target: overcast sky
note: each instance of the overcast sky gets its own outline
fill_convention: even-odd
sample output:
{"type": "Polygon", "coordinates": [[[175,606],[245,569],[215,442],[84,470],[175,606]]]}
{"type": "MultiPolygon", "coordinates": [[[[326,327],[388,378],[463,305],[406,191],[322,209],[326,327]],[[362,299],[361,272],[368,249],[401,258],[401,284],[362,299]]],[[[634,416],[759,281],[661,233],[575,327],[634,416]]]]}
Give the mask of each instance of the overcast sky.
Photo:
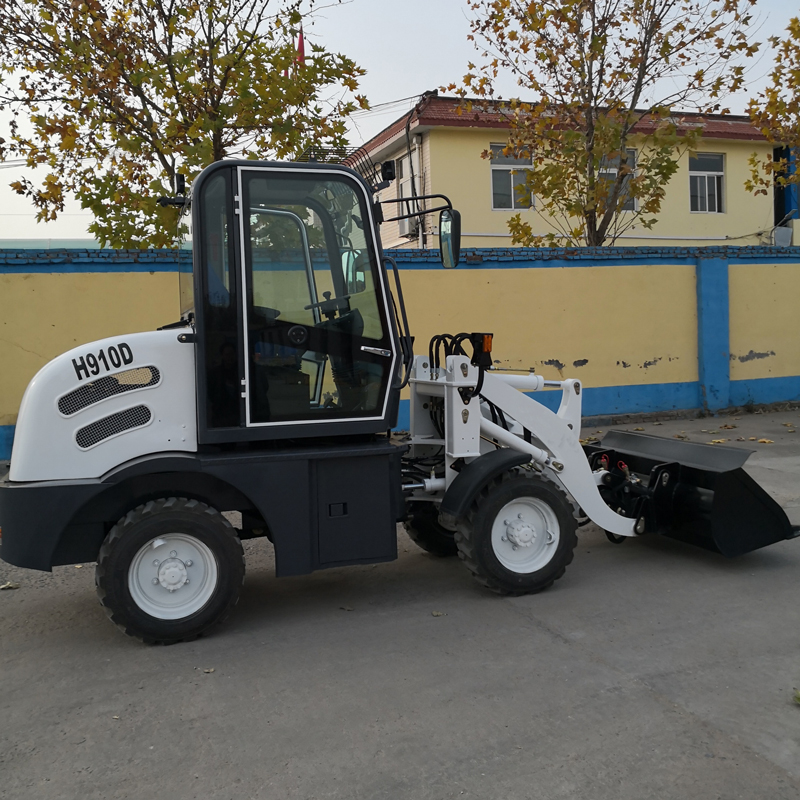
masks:
{"type": "MultiPolygon", "coordinates": [[[[306,30],[308,37],[335,51],[347,54],[368,71],[360,86],[373,107],[391,103],[368,113],[359,113],[352,121],[351,142],[356,145],[369,138],[410,108],[417,96],[426,90],[459,81],[476,52],[467,38],[469,31],[466,0],[350,0],[341,5],[320,10],[306,30]]],[[[56,222],[37,224],[31,206],[8,189],[8,183],[19,178],[24,172],[19,168],[0,168],[0,240],[31,238],[44,239],[79,238],[87,236],[86,227],[91,217],[74,202],[70,203],[56,222]]],[[[780,35],[791,17],[798,14],[797,3],[790,0],[758,0],[757,9],[761,27],[756,38],[761,41],[772,35],[780,35]]],[[[763,84],[771,65],[771,56],[767,54],[748,68],[748,92],[728,102],[733,113],[742,113],[748,94],[763,84]]],[[[513,86],[508,82],[501,88],[505,94],[513,93],[513,86]]]]}

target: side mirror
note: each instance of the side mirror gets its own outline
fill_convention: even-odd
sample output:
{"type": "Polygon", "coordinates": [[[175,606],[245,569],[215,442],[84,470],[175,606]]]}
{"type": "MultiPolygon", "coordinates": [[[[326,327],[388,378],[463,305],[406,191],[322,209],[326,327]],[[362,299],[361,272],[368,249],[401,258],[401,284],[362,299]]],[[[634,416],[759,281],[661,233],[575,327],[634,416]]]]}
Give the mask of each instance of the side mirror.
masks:
{"type": "Polygon", "coordinates": [[[391,160],[390,161],[386,161],[381,164],[381,177],[383,181],[394,181],[396,178],[396,168],[395,161],[391,160]]]}
{"type": "Polygon", "coordinates": [[[439,241],[441,262],[445,268],[454,268],[458,265],[460,257],[461,235],[461,220],[460,213],[454,209],[445,209],[440,213],[439,224],[439,241]]]}

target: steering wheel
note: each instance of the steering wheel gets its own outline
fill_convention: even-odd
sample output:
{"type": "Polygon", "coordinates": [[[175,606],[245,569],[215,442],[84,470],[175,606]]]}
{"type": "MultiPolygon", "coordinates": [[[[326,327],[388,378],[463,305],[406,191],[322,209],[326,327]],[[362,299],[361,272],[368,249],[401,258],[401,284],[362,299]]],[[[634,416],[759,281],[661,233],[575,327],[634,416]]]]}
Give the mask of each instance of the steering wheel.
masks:
{"type": "Polygon", "coordinates": [[[269,326],[282,314],[279,310],[268,307],[251,306],[251,318],[249,327],[253,328],[256,326],[269,326]]]}
{"type": "Polygon", "coordinates": [[[343,295],[339,297],[331,299],[331,292],[326,290],[323,294],[324,300],[304,306],[304,310],[309,310],[317,308],[329,319],[333,318],[336,312],[346,311],[350,309],[349,301],[350,295],[343,295]]]}

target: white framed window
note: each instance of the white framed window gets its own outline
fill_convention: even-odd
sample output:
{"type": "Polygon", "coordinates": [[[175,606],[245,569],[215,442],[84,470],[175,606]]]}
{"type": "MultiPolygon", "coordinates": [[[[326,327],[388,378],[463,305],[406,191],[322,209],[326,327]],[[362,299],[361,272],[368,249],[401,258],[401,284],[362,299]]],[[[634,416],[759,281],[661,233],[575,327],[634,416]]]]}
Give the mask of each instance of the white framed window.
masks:
{"type": "MultiPolygon", "coordinates": [[[[397,199],[411,198],[422,193],[420,181],[418,150],[414,149],[409,157],[407,153],[397,159],[397,199]]],[[[400,237],[411,238],[419,231],[420,217],[413,217],[408,219],[398,221],[398,232],[400,237]]],[[[398,215],[414,213],[418,210],[417,206],[422,204],[418,201],[398,204],[398,215]]]]}
{"type": "MultiPolygon", "coordinates": [[[[635,173],[637,152],[635,149],[626,149],[627,160],[626,167],[630,168],[631,172],[627,173],[623,178],[621,195],[625,202],[622,206],[622,210],[627,211],[636,211],[636,199],[630,196],[628,187],[635,173]]],[[[598,172],[598,180],[606,182],[612,185],[616,180],[620,168],[621,160],[621,156],[619,155],[614,158],[609,159],[604,157],[601,161],[598,172]]],[[[610,193],[612,187],[610,185],[609,190],[610,193]]]]}
{"type": "Polygon", "coordinates": [[[406,154],[397,159],[397,177],[398,199],[405,198],[409,198],[414,196],[412,189],[412,172],[416,185],[416,193],[420,195],[418,156],[416,148],[412,152],[410,157],[406,154]]]}
{"type": "Polygon", "coordinates": [[[502,155],[507,145],[492,143],[490,147],[491,154],[492,208],[496,210],[508,210],[531,209],[534,204],[533,199],[523,188],[526,182],[527,173],[531,166],[531,158],[518,158],[502,155]]]}
{"type": "Polygon", "coordinates": [[[724,187],[724,154],[697,153],[689,158],[690,188],[690,208],[691,212],[708,213],[724,213],[723,191],[724,187]]]}

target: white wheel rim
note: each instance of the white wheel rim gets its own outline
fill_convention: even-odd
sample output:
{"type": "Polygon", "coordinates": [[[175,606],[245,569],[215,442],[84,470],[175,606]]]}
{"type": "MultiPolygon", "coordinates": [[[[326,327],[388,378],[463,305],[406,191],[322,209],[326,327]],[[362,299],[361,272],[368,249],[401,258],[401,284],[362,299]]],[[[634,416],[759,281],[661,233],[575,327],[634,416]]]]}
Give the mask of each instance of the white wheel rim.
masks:
{"type": "Polygon", "coordinates": [[[560,528],[556,514],[548,502],[532,497],[522,497],[514,500],[503,507],[496,517],[492,527],[491,540],[494,553],[501,565],[513,572],[521,574],[530,574],[543,568],[551,561],[557,551],[560,535],[560,528]]]}
{"type": "Polygon", "coordinates": [[[152,617],[163,620],[175,620],[187,617],[202,609],[212,597],[218,582],[218,567],[216,559],[209,547],[195,537],[181,533],[170,533],[153,539],[140,549],[131,563],[128,573],[128,586],[131,596],[138,607],[152,617]]]}

